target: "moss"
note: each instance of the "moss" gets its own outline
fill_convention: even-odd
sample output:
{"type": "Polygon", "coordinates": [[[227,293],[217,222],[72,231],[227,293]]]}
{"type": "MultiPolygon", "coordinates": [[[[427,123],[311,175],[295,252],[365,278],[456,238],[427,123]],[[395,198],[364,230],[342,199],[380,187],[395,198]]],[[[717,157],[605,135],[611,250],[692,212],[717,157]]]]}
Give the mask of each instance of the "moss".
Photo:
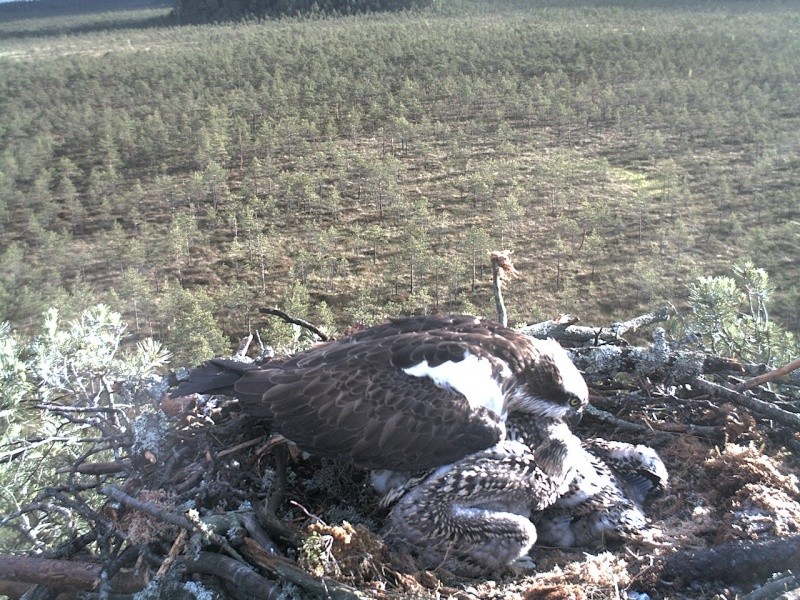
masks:
{"type": "Polygon", "coordinates": [[[319,522],[310,524],[307,529],[308,534],[301,548],[298,563],[316,577],[328,576],[353,583],[362,583],[374,580],[383,570],[383,564],[388,562],[389,556],[388,550],[382,538],[371,532],[363,525],[353,525],[346,521],[339,525],[330,526],[319,522]]]}

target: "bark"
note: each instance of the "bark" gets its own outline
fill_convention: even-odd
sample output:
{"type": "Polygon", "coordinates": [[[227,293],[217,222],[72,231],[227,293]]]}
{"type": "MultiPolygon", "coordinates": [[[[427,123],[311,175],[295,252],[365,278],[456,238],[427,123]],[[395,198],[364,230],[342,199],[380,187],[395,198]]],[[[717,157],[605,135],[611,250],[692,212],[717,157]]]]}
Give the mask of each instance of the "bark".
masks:
{"type": "Polygon", "coordinates": [[[608,327],[579,326],[574,324],[578,319],[569,315],[565,315],[556,320],[551,320],[523,327],[520,331],[533,337],[542,338],[553,338],[560,342],[570,344],[589,344],[597,345],[601,342],[607,343],[621,340],[621,336],[630,331],[634,332],[640,328],[654,323],[667,321],[674,311],[668,307],[662,307],[657,310],[623,322],[615,323],[608,327]]]}
{"type": "Polygon", "coordinates": [[[653,332],[654,344],[650,347],[619,346],[609,345],[568,349],[571,358],[589,382],[610,378],[621,372],[633,373],[643,377],[655,376],[671,384],[691,383],[701,374],[724,372],[743,372],[743,367],[735,360],[712,356],[705,353],[685,350],[672,350],[666,341],[664,330],[659,327],[653,332]]]}
{"type": "MultiPolygon", "coordinates": [[[[92,590],[100,586],[103,564],[85,562],[74,560],[62,560],[23,556],[8,556],[0,555],[0,581],[35,584],[63,591],[92,590]]],[[[111,580],[111,589],[116,592],[129,593],[142,589],[146,583],[142,577],[121,572],[111,580]]]]}
{"type": "Polygon", "coordinates": [[[750,541],[736,541],[705,549],[676,552],[664,561],[661,578],[673,582],[679,587],[687,585],[694,581],[709,582],[716,581],[728,583],[753,583],[767,579],[774,573],[797,568],[800,563],[800,536],[762,542],[750,541]]]}
{"type": "Polygon", "coordinates": [[[210,552],[200,552],[196,558],[185,558],[181,561],[189,572],[214,575],[234,586],[249,597],[256,599],[272,600],[278,598],[282,591],[280,585],[263,577],[246,564],[223,555],[210,552]]]}
{"type": "Polygon", "coordinates": [[[283,581],[288,581],[313,594],[318,594],[325,598],[329,598],[333,600],[367,600],[369,596],[352,587],[329,578],[315,578],[291,561],[283,557],[271,554],[250,538],[246,538],[242,550],[243,554],[252,562],[262,568],[267,570],[283,581]]]}

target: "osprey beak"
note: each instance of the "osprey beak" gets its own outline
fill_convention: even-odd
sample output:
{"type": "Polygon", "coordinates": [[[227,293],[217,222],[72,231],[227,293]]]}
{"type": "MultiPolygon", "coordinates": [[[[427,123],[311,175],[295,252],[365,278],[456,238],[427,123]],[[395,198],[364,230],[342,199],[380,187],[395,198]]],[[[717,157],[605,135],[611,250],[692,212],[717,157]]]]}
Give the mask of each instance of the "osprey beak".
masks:
{"type": "Polygon", "coordinates": [[[578,426],[582,419],[584,412],[583,406],[577,410],[571,411],[566,415],[564,419],[568,426],[572,429],[578,426]]]}

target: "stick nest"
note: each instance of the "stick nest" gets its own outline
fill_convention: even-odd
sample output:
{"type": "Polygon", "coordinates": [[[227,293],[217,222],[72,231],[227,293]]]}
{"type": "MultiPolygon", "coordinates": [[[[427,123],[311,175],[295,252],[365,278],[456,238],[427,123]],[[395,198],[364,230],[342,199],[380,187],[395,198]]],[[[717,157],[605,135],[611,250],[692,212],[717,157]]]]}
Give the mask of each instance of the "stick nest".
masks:
{"type": "MultiPolygon", "coordinates": [[[[51,553],[61,564],[98,568],[95,595],[118,593],[132,579],[147,587],[139,598],[158,592],[160,582],[192,582],[214,597],[451,598],[521,598],[529,600],[616,598],[731,598],[767,581],[772,573],[795,568],[800,551],[800,492],[798,488],[798,431],[750,408],[686,386],[673,387],[629,378],[603,380],[592,387],[592,410],[576,432],[582,437],[598,437],[652,446],[660,453],[670,472],[670,489],[647,507],[652,527],[618,547],[569,549],[533,548],[538,574],[526,577],[508,571],[484,580],[464,580],[446,572],[420,570],[411,557],[394,553],[381,538],[386,512],[363,470],[304,455],[261,423],[240,415],[231,399],[212,397],[162,398],[124,430],[110,420],[101,427],[118,458],[111,462],[98,461],[88,452],[70,468],[64,482],[44,493],[42,500],[79,513],[85,524],[84,540],[71,540],[51,553]],[[691,567],[711,560],[712,567],[694,571],[691,567]],[[731,556],[738,560],[736,567],[724,567],[731,556]]],[[[765,390],[758,387],[738,395],[755,399],[765,390]]],[[[788,398],[784,404],[789,413],[797,408],[788,398]]]]}

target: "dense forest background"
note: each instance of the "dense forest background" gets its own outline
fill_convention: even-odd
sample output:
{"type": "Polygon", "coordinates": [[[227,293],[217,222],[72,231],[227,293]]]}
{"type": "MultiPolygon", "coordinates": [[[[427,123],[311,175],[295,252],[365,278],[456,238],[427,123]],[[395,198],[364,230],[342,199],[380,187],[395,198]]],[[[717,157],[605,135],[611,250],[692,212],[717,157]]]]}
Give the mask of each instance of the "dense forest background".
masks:
{"type": "Polygon", "coordinates": [[[772,290],[770,317],[800,331],[800,94],[800,2],[614,2],[441,0],[420,11],[244,21],[220,25],[178,25],[172,6],[157,3],[90,14],[26,17],[0,6],[0,320],[23,332],[37,327],[46,308],[56,306],[66,319],[101,301],[122,314],[135,337],[157,336],[174,352],[176,365],[229,351],[234,340],[255,329],[277,346],[293,343],[292,329],[282,328],[257,313],[260,306],[275,305],[333,329],[398,313],[461,311],[493,315],[487,250],[511,249],[522,277],[506,290],[513,323],[570,312],[589,322],[609,323],[666,301],[683,308],[697,276],[725,274],[748,259],[769,272],[772,290]]]}

